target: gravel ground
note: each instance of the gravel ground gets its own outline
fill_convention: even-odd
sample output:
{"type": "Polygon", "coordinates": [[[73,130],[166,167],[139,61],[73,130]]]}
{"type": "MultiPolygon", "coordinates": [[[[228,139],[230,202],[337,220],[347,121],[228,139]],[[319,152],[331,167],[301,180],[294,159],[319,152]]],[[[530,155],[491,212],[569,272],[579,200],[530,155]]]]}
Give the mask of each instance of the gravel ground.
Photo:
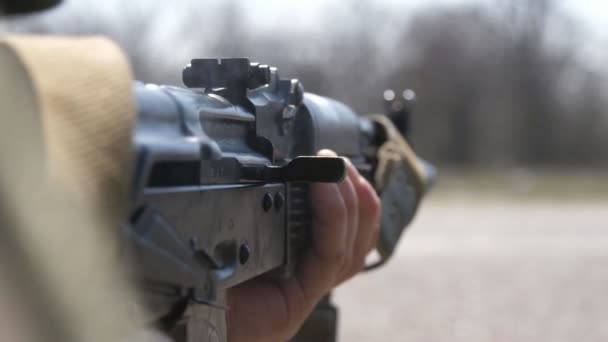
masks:
{"type": "Polygon", "coordinates": [[[477,202],[457,197],[447,200],[430,199],[423,208],[392,261],[384,269],[361,276],[338,290],[334,298],[341,308],[340,341],[439,341],[462,342],[493,341],[499,342],[536,341],[608,341],[608,200],[553,201],[549,200],[519,201],[512,199],[487,199],[477,202]]]}

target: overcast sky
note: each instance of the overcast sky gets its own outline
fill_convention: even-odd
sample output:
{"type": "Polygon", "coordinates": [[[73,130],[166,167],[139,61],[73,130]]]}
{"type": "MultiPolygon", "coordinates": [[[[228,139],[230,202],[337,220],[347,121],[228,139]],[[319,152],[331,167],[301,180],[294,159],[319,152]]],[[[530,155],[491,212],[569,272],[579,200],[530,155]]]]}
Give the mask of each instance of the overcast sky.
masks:
{"type": "MultiPolygon", "coordinates": [[[[221,35],[222,25],[215,20],[217,11],[225,0],[106,0],[95,4],[96,19],[105,18],[113,18],[114,22],[109,26],[112,31],[130,31],[134,28],[128,24],[134,9],[158,28],[152,35],[155,41],[171,40],[175,38],[177,32],[183,32],[183,24],[180,19],[185,11],[199,11],[202,25],[198,28],[192,28],[192,32],[201,35],[198,39],[204,40],[206,35],[221,35]],[[157,15],[159,11],[164,15],[157,15]]],[[[353,23],[348,20],[353,11],[350,7],[358,2],[335,0],[239,0],[242,6],[241,18],[257,31],[266,30],[286,34],[291,32],[316,34],[323,36],[327,27],[319,27],[316,23],[325,22],[328,16],[334,20],[333,28],[348,31],[353,23]]],[[[597,69],[606,69],[605,60],[608,49],[608,0],[556,0],[560,5],[562,11],[570,14],[581,22],[586,30],[579,48],[581,53],[597,69]]],[[[475,2],[495,4],[497,0],[375,0],[368,4],[389,10],[386,20],[375,21],[376,34],[390,41],[391,35],[400,33],[399,26],[406,25],[411,14],[426,7],[449,6],[457,7],[475,2]]],[[[61,26],[69,26],[71,21],[77,30],[79,25],[87,26],[91,13],[91,4],[89,0],[64,0],[64,4],[49,13],[48,20],[61,26]]],[[[191,51],[183,49],[185,54],[190,55],[191,51]]]]}
{"type": "Polygon", "coordinates": [[[563,2],[562,6],[570,12],[573,13],[588,25],[591,31],[605,39],[608,39],[608,1],[604,0],[568,0],[563,2]]]}
{"type": "MultiPolygon", "coordinates": [[[[240,2],[246,7],[243,14],[252,25],[258,29],[265,28],[271,30],[289,31],[296,27],[306,27],[313,32],[319,15],[327,15],[328,11],[336,17],[336,22],[340,23],[340,17],[346,15],[343,1],[337,0],[292,0],[288,1],[274,0],[244,0],[240,2]]],[[[584,41],[581,47],[582,55],[587,57],[589,62],[598,69],[605,69],[605,60],[608,49],[608,0],[556,0],[561,11],[567,13],[579,21],[585,31],[584,41]]],[[[426,7],[447,6],[460,6],[476,2],[490,4],[496,0],[374,0],[373,5],[391,9],[393,16],[387,19],[393,24],[399,24],[399,12],[403,12],[403,23],[407,22],[409,14],[426,7]]]]}
{"type": "MultiPolygon", "coordinates": [[[[277,11],[285,13],[285,18],[291,22],[313,22],[315,17],[323,7],[324,4],[331,3],[339,3],[339,0],[327,1],[329,0],[292,0],[288,1],[274,0],[248,0],[243,2],[259,17],[259,21],[268,23],[271,19],[275,20],[277,11]],[[297,17],[293,17],[293,10],[297,10],[297,17]]],[[[558,1],[562,9],[572,14],[587,24],[590,31],[594,34],[608,39],[608,1],[604,0],[562,0],[558,1]]],[[[376,0],[375,3],[404,10],[406,12],[427,6],[446,5],[450,6],[475,2],[489,2],[485,0],[376,0]]]]}

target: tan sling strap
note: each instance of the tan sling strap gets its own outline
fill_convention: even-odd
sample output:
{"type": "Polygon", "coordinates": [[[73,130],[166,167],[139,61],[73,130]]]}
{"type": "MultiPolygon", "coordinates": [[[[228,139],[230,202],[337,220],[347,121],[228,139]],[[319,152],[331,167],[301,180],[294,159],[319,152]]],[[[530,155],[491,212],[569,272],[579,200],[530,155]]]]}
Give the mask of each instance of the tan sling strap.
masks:
{"type": "Polygon", "coordinates": [[[386,135],[386,141],[380,147],[378,153],[378,165],[374,176],[375,185],[381,190],[386,184],[391,169],[397,164],[399,164],[406,169],[412,175],[415,180],[416,186],[416,196],[421,197],[427,189],[426,189],[428,181],[426,178],[425,172],[421,163],[413,149],[387,116],[379,114],[375,114],[368,118],[382,126],[386,135]]]}
{"type": "Polygon", "coordinates": [[[381,115],[371,115],[370,119],[380,127],[384,135],[384,140],[378,149],[377,156],[377,166],[374,176],[375,188],[379,191],[382,205],[382,212],[380,226],[380,232],[376,249],[380,258],[366,267],[366,270],[374,269],[383,264],[393,255],[397,243],[405,228],[412,220],[422,197],[431,186],[435,177],[433,168],[417,157],[410,145],[387,116],[381,115]]]}

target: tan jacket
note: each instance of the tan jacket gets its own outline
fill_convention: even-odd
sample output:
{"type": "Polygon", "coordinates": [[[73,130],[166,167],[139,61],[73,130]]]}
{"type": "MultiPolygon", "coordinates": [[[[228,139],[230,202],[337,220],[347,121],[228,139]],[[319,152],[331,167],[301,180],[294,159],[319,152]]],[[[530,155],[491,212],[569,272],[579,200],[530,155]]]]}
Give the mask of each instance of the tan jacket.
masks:
{"type": "Polygon", "coordinates": [[[135,113],[131,90],[131,74],[126,59],[114,44],[104,38],[50,38],[23,36],[6,36],[0,44],[0,327],[3,341],[60,341],[64,342],[123,341],[136,339],[145,316],[123,268],[120,240],[120,219],[125,215],[131,151],[130,137],[135,113]]]}

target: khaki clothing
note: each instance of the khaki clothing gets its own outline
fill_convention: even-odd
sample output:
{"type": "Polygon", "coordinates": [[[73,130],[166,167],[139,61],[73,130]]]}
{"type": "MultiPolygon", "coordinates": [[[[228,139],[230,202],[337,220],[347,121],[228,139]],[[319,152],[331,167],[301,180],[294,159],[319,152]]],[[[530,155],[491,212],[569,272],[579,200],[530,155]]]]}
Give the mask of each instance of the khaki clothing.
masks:
{"type": "Polygon", "coordinates": [[[120,222],[126,215],[131,152],[131,136],[135,113],[131,89],[131,73],[125,57],[114,44],[103,38],[55,38],[28,36],[7,36],[0,44],[0,233],[0,326],[7,341],[52,341],[73,342],[133,340],[146,316],[125,273],[120,234],[120,222]]]}

